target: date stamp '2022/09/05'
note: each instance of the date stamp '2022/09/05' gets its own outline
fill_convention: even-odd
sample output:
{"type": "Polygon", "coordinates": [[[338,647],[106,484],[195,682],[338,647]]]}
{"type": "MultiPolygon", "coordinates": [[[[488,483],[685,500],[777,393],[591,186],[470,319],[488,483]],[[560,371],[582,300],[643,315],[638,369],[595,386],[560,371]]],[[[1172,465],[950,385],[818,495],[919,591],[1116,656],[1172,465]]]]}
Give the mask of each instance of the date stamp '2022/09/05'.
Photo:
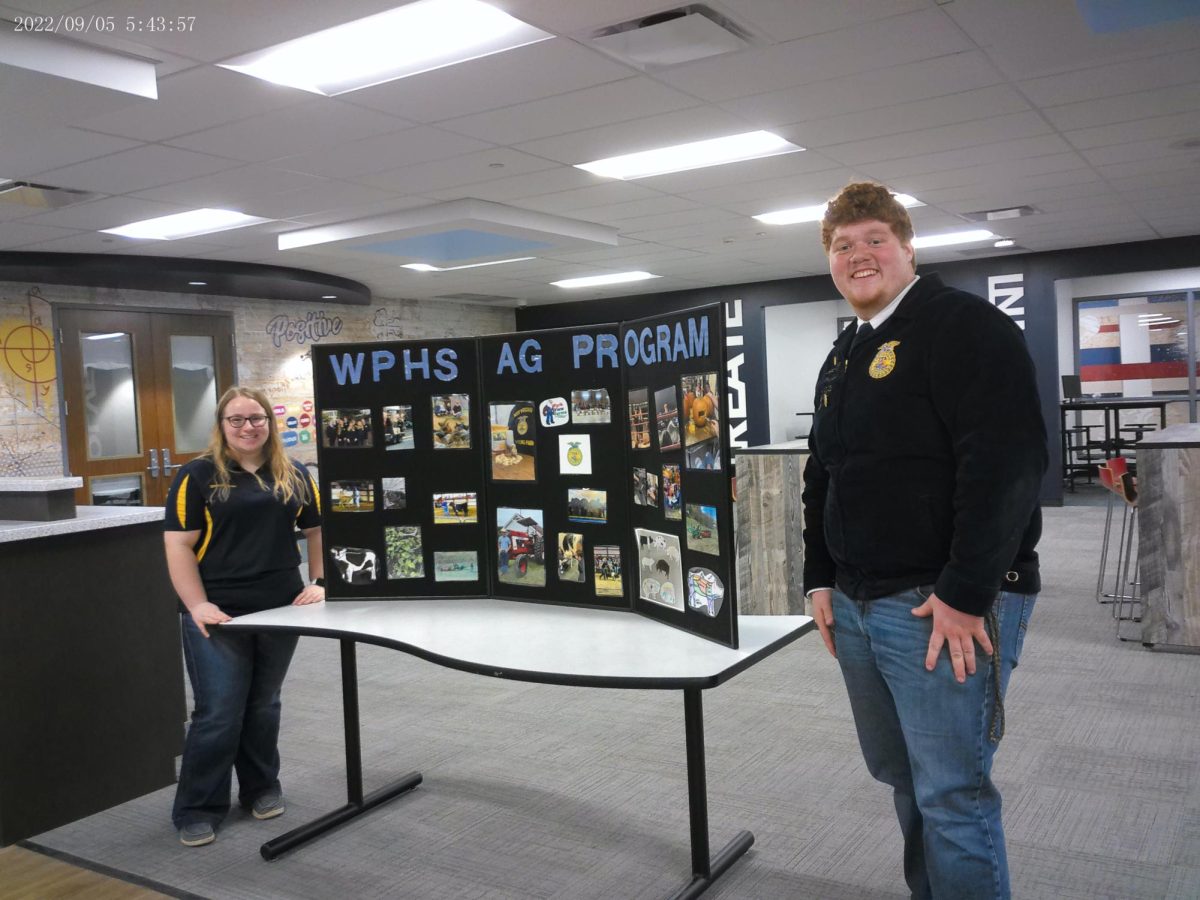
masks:
{"type": "Polygon", "coordinates": [[[14,32],[75,35],[94,33],[133,34],[141,33],[194,32],[197,16],[166,16],[158,15],[136,16],[114,16],[79,14],[63,14],[59,15],[25,15],[13,17],[10,21],[14,32]]]}

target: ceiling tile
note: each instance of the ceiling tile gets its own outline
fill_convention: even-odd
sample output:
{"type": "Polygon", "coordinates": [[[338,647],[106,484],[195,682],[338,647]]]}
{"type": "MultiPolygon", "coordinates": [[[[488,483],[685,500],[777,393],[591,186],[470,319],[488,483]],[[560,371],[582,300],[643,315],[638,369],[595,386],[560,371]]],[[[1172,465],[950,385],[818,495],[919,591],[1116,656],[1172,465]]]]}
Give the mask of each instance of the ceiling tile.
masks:
{"type": "Polygon", "coordinates": [[[511,149],[499,148],[447,159],[430,161],[361,177],[356,180],[362,184],[403,193],[412,193],[470,184],[512,175],[528,173],[556,167],[553,162],[511,149]]]}
{"type": "Polygon", "coordinates": [[[219,157],[157,145],[145,145],[70,166],[35,173],[36,180],[60,186],[113,194],[121,194],[144,190],[180,180],[188,179],[234,167],[236,163],[219,157]]]}
{"type": "Polygon", "coordinates": [[[489,143],[428,126],[418,126],[394,133],[374,136],[355,141],[344,142],[305,154],[287,157],[275,161],[275,165],[297,171],[334,178],[351,179],[361,175],[373,174],[405,165],[445,159],[492,148],[489,143]]]}
{"type": "Polygon", "coordinates": [[[349,102],[418,122],[433,123],[518,104],[629,77],[634,71],[596,52],[564,39],[553,39],[342,95],[349,102]]]}
{"type": "Polygon", "coordinates": [[[158,80],[158,100],[141,99],[113,112],[79,118],[74,124],[90,130],[148,142],[157,142],[255,116],[311,100],[311,95],[213,66],[199,66],[158,80]]]}
{"type": "Polygon", "coordinates": [[[662,81],[707,100],[718,102],[784,88],[882,69],[930,57],[976,49],[940,9],[926,9],[918,12],[872,20],[861,25],[772,46],[755,48],[674,67],[661,74],[662,81]]]}
{"type": "Polygon", "coordinates": [[[514,144],[612,123],[650,116],[698,105],[699,100],[644,77],[633,77],[513,106],[446,121],[440,124],[446,129],[497,143],[514,144]]]}
{"type": "Polygon", "coordinates": [[[27,131],[7,127],[0,130],[0,177],[16,180],[26,179],[37,173],[100,157],[139,146],[136,142],[64,127],[40,131],[27,131]]]}
{"type": "Polygon", "coordinates": [[[320,98],[296,104],[244,120],[207,129],[168,141],[170,145],[249,162],[258,162],[292,156],[296,154],[375,135],[399,131],[410,124],[394,117],[352,106],[333,98],[320,98]]]}

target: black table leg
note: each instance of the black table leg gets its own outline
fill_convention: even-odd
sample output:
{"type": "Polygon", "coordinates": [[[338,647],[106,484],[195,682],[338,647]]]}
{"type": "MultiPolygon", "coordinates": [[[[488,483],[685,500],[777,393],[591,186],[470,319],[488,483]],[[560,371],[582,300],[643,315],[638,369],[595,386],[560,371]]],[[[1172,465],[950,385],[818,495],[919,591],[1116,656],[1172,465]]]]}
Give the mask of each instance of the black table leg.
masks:
{"type": "Polygon", "coordinates": [[[710,860],[702,702],[701,689],[687,687],[684,691],[686,748],[693,877],[689,884],[672,896],[672,900],[689,900],[700,896],[722,874],[752,846],[755,837],[748,831],[741,831],[714,857],[710,860]]]}
{"type": "Polygon", "coordinates": [[[263,844],[259,850],[263,858],[270,861],[419,785],[423,776],[418,772],[412,772],[364,797],[363,793],[355,642],[344,638],[341,642],[341,663],[347,782],[347,804],[298,827],[263,844]]]}

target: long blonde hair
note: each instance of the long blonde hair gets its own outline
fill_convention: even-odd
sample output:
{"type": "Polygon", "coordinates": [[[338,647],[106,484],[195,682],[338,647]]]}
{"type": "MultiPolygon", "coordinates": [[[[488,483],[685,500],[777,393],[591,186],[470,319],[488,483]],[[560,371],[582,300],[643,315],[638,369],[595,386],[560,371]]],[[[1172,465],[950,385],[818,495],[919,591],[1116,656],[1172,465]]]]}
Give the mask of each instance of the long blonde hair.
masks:
{"type": "MultiPolygon", "coordinates": [[[[225,501],[233,485],[229,472],[230,463],[234,460],[227,443],[222,425],[225,411],[229,403],[239,397],[250,399],[259,405],[267,416],[268,428],[268,438],[264,448],[266,455],[264,464],[273,477],[275,494],[286,504],[296,497],[303,503],[312,502],[311,489],[299,471],[285,454],[270,401],[261,391],[236,385],[229,388],[220,398],[216,412],[216,421],[206,454],[212,459],[216,470],[214,485],[219,500],[225,501]]],[[[267,487],[256,471],[254,475],[262,488],[267,487]]]]}

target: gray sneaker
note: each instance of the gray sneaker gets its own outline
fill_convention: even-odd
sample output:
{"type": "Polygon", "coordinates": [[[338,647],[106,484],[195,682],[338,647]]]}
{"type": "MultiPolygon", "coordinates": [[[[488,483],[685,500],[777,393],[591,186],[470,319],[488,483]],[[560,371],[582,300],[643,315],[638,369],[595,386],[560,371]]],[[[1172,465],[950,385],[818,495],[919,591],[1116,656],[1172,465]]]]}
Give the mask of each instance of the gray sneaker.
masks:
{"type": "Polygon", "coordinates": [[[276,790],[270,790],[254,800],[251,810],[253,816],[257,819],[264,820],[276,817],[284,813],[286,808],[282,794],[276,790]]]}
{"type": "Polygon", "coordinates": [[[183,845],[191,847],[203,846],[213,842],[216,836],[213,826],[207,822],[197,822],[186,824],[179,829],[179,839],[183,845]]]}

